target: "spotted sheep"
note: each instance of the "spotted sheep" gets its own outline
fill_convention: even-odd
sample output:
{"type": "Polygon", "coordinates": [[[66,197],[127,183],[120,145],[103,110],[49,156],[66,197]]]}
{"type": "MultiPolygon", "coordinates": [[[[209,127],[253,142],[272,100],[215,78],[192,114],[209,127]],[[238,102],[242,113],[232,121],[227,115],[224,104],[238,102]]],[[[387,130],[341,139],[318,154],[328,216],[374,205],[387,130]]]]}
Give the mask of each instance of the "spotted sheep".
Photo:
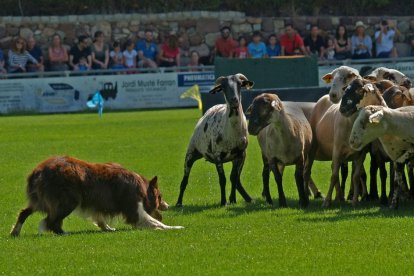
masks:
{"type": "Polygon", "coordinates": [[[349,139],[349,143],[354,150],[359,150],[372,141],[378,138],[383,146],[388,155],[395,164],[394,168],[395,172],[395,181],[397,186],[393,195],[390,206],[392,208],[398,208],[399,199],[402,191],[403,185],[404,163],[413,159],[414,155],[414,129],[412,126],[414,123],[414,106],[408,106],[392,109],[382,106],[367,106],[359,111],[358,115],[353,125],[349,139]]]}
{"type": "MultiPolygon", "coordinates": [[[[257,135],[262,154],[263,161],[271,170],[274,174],[278,189],[279,195],[279,206],[286,207],[286,201],[283,189],[282,179],[284,167],[288,165],[296,165],[295,178],[299,196],[299,203],[301,207],[306,207],[309,202],[308,196],[305,192],[305,183],[309,182],[304,173],[312,138],[312,132],[311,127],[301,108],[296,103],[283,103],[276,94],[263,93],[255,98],[252,104],[248,109],[250,116],[248,128],[250,134],[257,135]]],[[[263,183],[266,200],[271,205],[272,201],[269,190],[269,181],[264,179],[263,183]]]]}
{"type": "Polygon", "coordinates": [[[241,104],[241,88],[251,89],[254,83],[241,73],[233,75],[219,77],[215,82],[215,87],[209,92],[212,94],[222,91],[225,99],[225,104],[216,105],[210,108],[198,122],[191,137],[186,153],[184,165],[184,175],[180,187],[180,191],[176,206],[182,206],[183,196],[188,183],[189,174],[193,165],[196,160],[203,158],[210,162],[215,164],[218,173],[221,192],[221,205],[227,205],[225,190],[226,180],[223,167],[223,163],[232,161],[233,165],[230,178],[232,184],[230,196],[230,203],[236,203],[236,188],[246,202],[251,202],[251,198],[243,187],[240,181],[240,175],[245,159],[248,142],[247,122],[241,104]]]}

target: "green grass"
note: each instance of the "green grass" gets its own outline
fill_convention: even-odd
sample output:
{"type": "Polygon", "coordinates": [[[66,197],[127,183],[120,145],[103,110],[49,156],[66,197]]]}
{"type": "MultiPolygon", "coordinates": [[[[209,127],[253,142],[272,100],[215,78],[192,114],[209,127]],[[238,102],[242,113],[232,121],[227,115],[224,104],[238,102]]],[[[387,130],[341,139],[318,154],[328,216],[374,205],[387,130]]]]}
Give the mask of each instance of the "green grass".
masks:
{"type": "MultiPolygon", "coordinates": [[[[383,208],[376,203],[363,203],[354,210],[349,203],[336,204],[326,210],[322,209],[320,200],[312,200],[308,210],[299,209],[297,192],[293,179],[293,168],[285,169],[284,186],[289,208],[283,209],[267,206],[261,198],[261,162],[257,140],[251,136],[242,178],[245,188],[256,201],[251,204],[245,204],[238,193],[238,203],[224,208],[219,207],[220,192],[215,166],[202,160],[195,162],[184,199],[184,208],[164,211],[164,222],[169,225],[184,225],[185,230],[169,231],[134,230],[117,219],[111,224],[119,230],[113,233],[103,233],[89,222],[72,215],[64,221],[64,228],[69,234],[62,237],[48,233],[39,236],[37,229],[42,214],[35,214],[28,219],[19,238],[10,238],[8,234],[19,210],[25,206],[25,179],[35,165],[50,155],[66,154],[94,162],[117,162],[148,177],[158,175],[165,200],[173,205],[177,198],[187,143],[200,114],[197,109],[107,113],[100,119],[94,114],[78,114],[0,117],[0,188],[2,213],[0,211],[0,273],[7,275],[16,274],[120,274],[276,274],[368,274],[413,274],[414,270],[413,203],[405,201],[397,212],[383,208]]],[[[320,189],[326,193],[330,174],[330,162],[316,162],[312,173],[320,189]]],[[[271,193],[277,206],[277,188],[271,178],[271,193]]],[[[231,188],[228,180],[227,197],[231,188]]],[[[227,176],[231,166],[226,164],[227,176]]]]}

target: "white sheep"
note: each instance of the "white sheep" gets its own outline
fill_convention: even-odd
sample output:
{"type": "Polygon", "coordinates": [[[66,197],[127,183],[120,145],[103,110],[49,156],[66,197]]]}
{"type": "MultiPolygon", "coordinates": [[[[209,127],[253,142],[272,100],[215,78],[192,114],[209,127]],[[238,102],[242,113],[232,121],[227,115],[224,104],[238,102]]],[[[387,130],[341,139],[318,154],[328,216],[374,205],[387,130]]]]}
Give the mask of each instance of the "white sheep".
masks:
{"type": "Polygon", "coordinates": [[[328,84],[332,84],[329,93],[329,98],[332,103],[338,103],[341,99],[343,95],[345,87],[354,79],[358,78],[362,78],[357,70],[353,68],[346,66],[341,66],[326,74],[321,78],[328,84]]]}
{"type": "Polygon", "coordinates": [[[180,193],[177,201],[176,206],[182,206],[183,196],[187,185],[190,172],[195,161],[203,157],[208,161],[215,164],[219,177],[221,192],[221,206],[226,205],[226,196],[225,192],[226,178],[224,173],[223,164],[232,160],[233,165],[230,178],[232,184],[230,198],[230,203],[236,203],[236,197],[235,191],[238,190],[246,202],[251,202],[251,198],[244,189],[240,181],[240,175],[245,159],[248,142],[247,122],[241,104],[241,88],[251,88],[254,83],[250,81],[242,74],[237,74],[218,78],[215,83],[215,87],[209,92],[213,94],[222,91],[225,98],[226,104],[221,104],[211,107],[198,122],[196,126],[187,149],[184,167],[184,175],[180,187],[180,193]]]}
{"type": "MultiPolygon", "coordinates": [[[[308,196],[305,192],[305,184],[310,180],[304,178],[304,170],[307,160],[312,138],[312,131],[309,123],[302,110],[297,104],[293,103],[283,104],[276,94],[263,93],[255,98],[248,110],[250,116],[248,129],[250,134],[258,136],[258,140],[261,148],[263,160],[273,172],[278,187],[279,197],[279,206],[286,207],[286,201],[283,189],[282,180],[284,166],[289,165],[296,165],[295,178],[300,200],[299,203],[302,207],[306,207],[309,202],[308,196]]],[[[272,205],[272,201],[269,190],[269,181],[263,181],[264,189],[264,194],[268,203],[272,205]]]]}
{"type": "Polygon", "coordinates": [[[411,160],[414,156],[414,128],[412,127],[414,123],[414,106],[407,106],[396,109],[392,109],[382,106],[367,106],[359,111],[359,113],[353,125],[349,141],[352,148],[359,150],[372,141],[378,138],[380,141],[389,157],[395,162],[395,182],[398,183],[398,188],[394,192],[390,207],[397,208],[399,197],[401,193],[403,185],[402,177],[404,165],[407,161],[411,160]]]}

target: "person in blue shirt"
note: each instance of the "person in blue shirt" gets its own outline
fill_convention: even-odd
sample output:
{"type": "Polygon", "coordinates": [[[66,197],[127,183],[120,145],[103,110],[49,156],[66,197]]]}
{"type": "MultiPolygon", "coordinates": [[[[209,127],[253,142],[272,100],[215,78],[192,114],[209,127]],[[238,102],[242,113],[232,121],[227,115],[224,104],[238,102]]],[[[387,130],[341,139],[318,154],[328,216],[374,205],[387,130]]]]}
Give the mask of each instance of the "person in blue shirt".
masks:
{"type": "Polygon", "coordinates": [[[248,50],[250,57],[255,58],[262,58],[267,57],[267,52],[266,45],[260,40],[262,39],[261,34],[259,31],[255,31],[253,34],[252,38],[252,42],[250,42],[248,46],[248,50]]]}
{"type": "Polygon", "coordinates": [[[281,48],[279,44],[278,45],[277,37],[275,34],[271,34],[268,38],[267,53],[268,56],[271,57],[280,56],[281,52],[281,48]]]}
{"type": "Polygon", "coordinates": [[[146,31],[145,32],[145,39],[138,42],[135,49],[137,51],[138,55],[138,67],[141,68],[157,68],[156,57],[157,59],[158,53],[158,47],[153,41],[153,32],[149,30],[148,30],[146,31]]]}

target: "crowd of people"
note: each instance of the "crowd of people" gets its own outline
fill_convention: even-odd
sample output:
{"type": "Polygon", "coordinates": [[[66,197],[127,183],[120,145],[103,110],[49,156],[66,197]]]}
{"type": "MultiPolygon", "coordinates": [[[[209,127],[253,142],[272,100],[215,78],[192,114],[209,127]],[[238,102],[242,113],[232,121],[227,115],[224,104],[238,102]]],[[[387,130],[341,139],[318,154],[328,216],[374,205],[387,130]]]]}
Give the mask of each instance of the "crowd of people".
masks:
{"type": "MultiPolygon", "coordinates": [[[[343,25],[338,25],[334,36],[323,36],[321,31],[317,25],[311,25],[308,36],[302,38],[292,24],[287,24],[282,35],[270,34],[264,43],[261,31],[254,31],[251,37],[241,36],[236,40],[232,37],[230,27],[226,26],[220,29],[221,36],[215,41],[215,46],[210,56],[201,58],[197,51],[190,51],[188,63],[182,65],[179,41],[176,35],[169,35],[161,45],[154,41],[154,33],[150,30],[145,31],[143,39],[137,41],[129,40],[122,43],[117,40],[108,46],[103,31],[96,31],[92,40],[86,36],[79,36],[76,43],[69,50],[63,45],[61,37],[57,34],[52,36],[46,59],[33,36],[28,38],[16,37],[6,55],[0,50],[0,73],[12,73],[73,70],[74,71],[81,71],[107,69],[154,68],[161,67],[187,66],[190,71],[200,70],[203,65],[212,64],[215,57],[232,58],[269,58],[281,56],[303,55],[316,57],[320,60],[333,60],[379,58],[389,58],[398,56],[394,43],[395,38],[401,34],[391,22],[384,20],[380,22],[380,27],[372,39],[365,31],[367,26],[361,21],[357,22],[352,35],[348,34],[347,28],[343,25]]],[[[414,50],[414,38],[411,43],[414,50]]]]}

